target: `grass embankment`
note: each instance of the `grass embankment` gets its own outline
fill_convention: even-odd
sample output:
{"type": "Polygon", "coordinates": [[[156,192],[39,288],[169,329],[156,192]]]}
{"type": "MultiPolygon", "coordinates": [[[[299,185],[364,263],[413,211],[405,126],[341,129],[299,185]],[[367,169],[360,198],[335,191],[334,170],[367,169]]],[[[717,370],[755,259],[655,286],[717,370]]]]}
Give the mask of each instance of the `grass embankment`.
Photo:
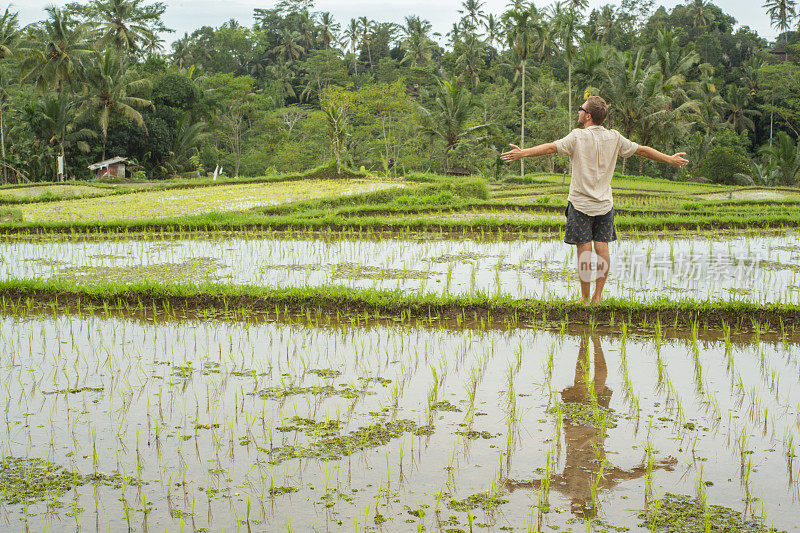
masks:
{"type": "Polygon", "coordinates": [[[234,178],[230,177],[207,178],[178,178],[159,180],[138,180],[118,179],[110,180],[56,182],[0,185],[0,205],[11,205],[85,199],[113,195],[123,195],[149,191],[164,191],[233,185],[286,182],[313,179],[348,179],[369,177],[367,172],[344,170],[338,175],[333,164],[326,164],[304,172],[292,173],[279,173],[262,176],[234,178]]]}
{"type": "Polygon", "coordinates": [[[85,198],[90,198],[108,195],[116,192],[113,186],[91,183],[68,182],[64,183],[33,184],[6,186],[0,187],[0,205],[13,205],[85,198]]]}
{"type": "MultiPolygon", "coordinates": [[[[347,179],[362,178],[355,174],[348,174],[341,187],[322,199],[278,194],[279,182],[301,180],[322,180],[336,177],[335,172],[323,168],[304,174],[241,180],[234,187],[230,183],[193,181],[174,183],[162,190],[149,190],[131,195],[125,206],[117,206],[116,196],[35,206],[20,206],[29,210],[0,212],[0,234],[99,233],[277,231],[376,233],[403,233],[557,235],[563,230],[563,215],[569,184],[561,184],[562,176],[536,174],[523,184],[497,183],[488,186],[481,178],[455,178],[426,174],[413,174],[406,177],[405,187],[350,195],[345,194],[347,179]],[[203,189],[213,185],[223,186],[192,192],[191,206],[175,199],[174,189],[185,188],[203,189]],[[237,194],[247,201],[249,185],[257,185],[259,200],[250,204],[232,197],[237,194]],[[271,195],[281,196],[275,205],[264,207],[265,199],[271,195]],[[276,183],[274,191],[267,183],[276,183]],[[168,206],[158,210],[154,205],[168,206]]],[[[800,189],[760,189],[689,183],[679,183],[642,177],[618,176],[614,181],[617,230],[628,235],[644,232],[686,232],[800,227],[800,189]],[[770,192],[771,198],[738,198],[741,191],[770,192]]],[[[293,194],[304,187],[283,186],[293,194]]]]}
{"type": "Polygon", "coordinates": [[[223,312],[281,314],[319,315],[323,313],[348,321],[382,317],[401,322],[415,320],[448,320],[460,325],[467,323],[504,324],[514,327],[532,323],[589,323],[599,325],[630,324],[638,326],[685,328],[730,326],[736,330],[776,330],[791,335],[800,324],[800,305],[764,305],[735,301],[660,300],[647,303],[610,299],[598,305],[588,307],[578,302],[563,299],[523,300],[500,296],[475,295],[465,296],[410,295],[397,291],[366,290],[343,287],[269,289],[257,287],[210,284],[186,285],[151,283],[81,285],[67,281],[13,280],[0,282],[0,304],[5,311],[11,306],[23,308],[34,303],[53,306],[76,305],[112,306],[129,310],[153,308],[179,310],[213,316],[213,310],[223,312]]]}

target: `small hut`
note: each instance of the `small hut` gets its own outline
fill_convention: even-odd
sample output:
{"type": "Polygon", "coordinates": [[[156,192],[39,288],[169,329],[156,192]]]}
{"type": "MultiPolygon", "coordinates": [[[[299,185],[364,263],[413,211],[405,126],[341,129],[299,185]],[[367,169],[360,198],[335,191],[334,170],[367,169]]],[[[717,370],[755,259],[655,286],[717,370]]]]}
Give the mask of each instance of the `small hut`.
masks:
{"type": "Polygon", "coordinates": [[[96,173],[96,179],[115,178],[126,178],[126,164],[129,160],[119,156],[104,161],[98,162],[88,166],[88,169],[96,173]]]}
{"type": "Polygon", "coordinates": [[[458,176],[467,176],[471,175],[471,171],[464,167],[453,166],[455,167],[450,167],[445,170],[445,175],[458,176]]]}
{"type": "Polygon", "coordinates": [[[788,53],[785,46],[779,46],[772,49],[768,50],[768,52],[772,57],[777,59],[777,61],[784,62],[788,60],[788,53]]]}

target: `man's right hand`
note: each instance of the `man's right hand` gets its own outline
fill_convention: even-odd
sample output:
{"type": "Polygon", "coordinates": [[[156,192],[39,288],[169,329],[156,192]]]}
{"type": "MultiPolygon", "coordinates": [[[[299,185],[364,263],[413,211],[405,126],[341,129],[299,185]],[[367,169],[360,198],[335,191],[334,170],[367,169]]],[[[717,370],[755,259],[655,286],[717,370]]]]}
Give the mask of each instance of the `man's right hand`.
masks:
{"type": "Polygon", "coordinates": [[[670,157],[668,163],[673,166],[677,168],[682,168],[690,162],[684,158],[686,154],[685,152],[681,152],[675,154],[670,157]]]}

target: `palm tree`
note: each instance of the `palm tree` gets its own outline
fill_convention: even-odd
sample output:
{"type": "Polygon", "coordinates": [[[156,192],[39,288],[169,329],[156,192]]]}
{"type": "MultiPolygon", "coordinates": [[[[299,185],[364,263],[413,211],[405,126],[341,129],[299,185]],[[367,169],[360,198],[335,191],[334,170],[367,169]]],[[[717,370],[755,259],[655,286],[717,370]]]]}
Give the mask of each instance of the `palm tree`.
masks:
{"type": "Polygon", "coordinates": [[[463,41],[456,48],[457,53],[456,62],[456,67],[464,72],[475,88],[480,82],[479,71],[485,67],[484,55],[486,51],[484,42],[473,32],[469,32],[463,41]]]}
{"type": "Polygon", "coordinates": [[[609,48],[599,43],[590,43],[581,48],[576,57],[574,69],[574,74],[581,86],[585,91],[591,87],[598,87],[607,79],[606,66],[611,53],[609,48]]]}
{"type": "Polygon", "coordinates": [[[156,33],[154,33],[151,39],[147,39],[142,45],[141,50],[147,58],[154,57],[160,57],[164,50],[164,46],[165,40],[156,33]]]}
{"type": "Polygon", "coordinates": [[[528,0],[510,0],[507,5],[507,11],[523,11],[531,9],[532,3],[528,0]]]}
{"type": "Polygon", "coordinates": [[[340,31],[340,26],[333,18],[330,12],[323,12],[320,17],[320,35],[325,49],[329,48],[331,43],[337,41],[336,34],[340,31]]]}
{"type": "MultiPolygon", "coordinates": [[[[521,136],[520,147],[524,149],[525,139],[525,129],[526,79],[527,77],[526,66],[528,56],[531,49],[531,11],[528,9],[524,10],[515,10],[507,12],[503,15],[504,22],[507,28],[507,39],[510,47],[514,50],[520,61],[521,65],[522,86],[521,109],[521,136]]],[[[521,166],[521,176],[524,177],[525,162],[524,158],[520,160],[521,166]]]]}
{"type": "Polygon", "coordinates": [[[357,70],[357,63],[356,46],[359,40],[359,23],[357,19],[352,18],[349,23],[343,34],[343,38],[350,44],[353,57],[353,70],[355,74],[357,70]]]}
{"type": "Polygon", "coordinates": [[[601,43],[610,44],[619,31],[619,19],[613,5],[605,5],[600,10],[596,24],[596,32],[595,36],[601,43]]]}
{"type": "Polygon", "coordinates": [[[403,63],[411,63],[414,67],[427,64],[432,58],[432,54],[435,44],[429,37],[432,26],[430,22],[417,16],[407,16],[405,25],[402,29],[406,36],[400,46],[406,51],[402,60],[403,63]]]}
{"type": "Polygon", "coordinates": [[[693,19],[692,23],[695,28],[699,28],[705,30],[711,22],[715,21],[715,15],[708,9],[712,5],[710,0],[693,0],[690,9],[693,14],[693,19]]]}
{"type": "Polygon", "coordinates": [[[78,101],[72,99],[64,92],[45,96],[35,101],[25,109],[26,118],[39,139],[57,151],[63,163],[64,174],[55,173],[62,182],[67,169],[65,150],[74,146],[83,152],[87,153],[91,150],[87,141],[96,137],[96,133],[89,128],[80,128],[77,124],[78,101]]]}
{"type": "MultiPolygon", "coordinates": [[[[636,134],[636,140],[644,145],[657,140],[670,140],[677,137],[678,117],[689,108],[686,104],[677,109],[672,108],[669,96],[663,92],[662,77],[656,69],[646,67],[643,57],[644,53],[642,49],[634,55],[630,52],[616,53],[610,58],[607,79],[604,92],[609,103],[609,121],[617,126],[627,138],[632,138],[636,134]]],[[[622,160],[625,169],[626,160],[622,160]]]]}
{"type": "Polygon", "coordinates": [[[776,136],[776,143],[770,146],[765,146],[759,151],[765,158],[779,173],[784,184],[789,185],[795,185],[800,174],[800,143],[796,143],[785,131],[779,131],[776,136]]]}
{"type": "Polygon", "coordinates": [[[556,34],[561,41],[567,66],[568,74],[568,106],[569,120],[573,121],[572,110],[572,102],[573,98],[572,87],[572,70],[573,62],[576,51],[574,40],[580,15],[573,2],[569,2],[569,7],[565,9],[562,2],[558,1],[552,7],[551,11],[552,15],[551,19],[555,28],[556,34]]]}
{"type": "Polygon", "coordinates": [[[472,28],[474,29],[478,28],[485,17],[485,14],[482,9],[485,4],[485,2],[478,0],[462,0],[462,8],[459,12],[464,18],[468,20],[472,28]]]}
{"type": "Polygon", "coordinates": [[[755,125],[751,117],[755,117],[761,115],[760,111],[749,108],[749,94],[747,88],[733,85],[726,86],[726,94],[725,96],[727,116],[726,122],[730,123],[737,132],[748,131],[746,130],[755,131],[755,125]]]}
{"type": "Polygon", "coordinates": [[[313,48],[316,43],[316,26],[307,10],[303,10],[298,13],[299,18],[297,25],[298,30],[306,49],[309,50],[313,48]]]}
{"type": "Polygon", "coordinates": [[[132,69],[123,69],[119,64],[110,48],[103,54],[95,52],[95,61],[87,71],[86,78],[85,94],[79,119],[88,120],[95,123],[101,131],[103,142],[103,159],[105,159],[105,152],[108,129],[112,116],[132,121],[143,130],[147,130],[143,117],[138,110],[152,106],[151,101],[134,95],[152,85],[149,80],[141,77],[132,69]]]}
{"type": "Polygon", "coordinates": [[[700,80],[694,83],[691,93],[693,99],[691,104],[695,117],[695,121],[707,135],[711,135],[719,126],[723,116],[727,111],[728,106],[726,102],[718,92],[712,76],[714,70],[708,65],[704,63],[700,80]]]}
{"type": "Polygon", "coordinates": [[[0,157],[2,157],[2,175],[4,184],[8,182],[8,174],[5,137],[5,113],[8,102],[8,94],[5,88],[12,83],[12,79],[10,75],[12,69],[6,68],[5,62],[0,62],[0,157]]]}
{"type": "Polygon", "coordinates": [[[73,84],[76,74],[82,69],[82,61],[91,54],[93,50],[87,39],[88,33],[86,26],[69,20],[60,8],[52,6],[46,8],[49,17],[41,28],[34,29],[31,41],[24,52],[26,56],[20,68],[24,73],[22,82],[34,82],[41,91],[50,87],[60,91],[64,86],[73,84]]]}
{"type": "Polygon", "coordinates": [[[741,76],[740,81],[742,86],[748,89],[749,94],[752,96],[758,92],[758,71],[764,66],[764,60],[757,56],[754,56],[743,62],[740,67],[741,71],[741,76]]]}
{"type": "Polygon", "coordinates": [[[790,29],[791,23],[796,16],[796,0],[766,0],[763,6],[767,10],[772,26],[777,28],[781,33],[785,33],[790,29]]]}
{"type": "Polygon", "coordinates": [[[269,76],[278,83],[282,96],[282,100],[281,107],[285,102],[286,95],[292,98],[297,98],[296,93],[292,84],[294,73],[288,64],[284,61],[279,61],[268,67],[269,76]]]}
{"type": "Polygon", "coordinates": [[[673,102],[679,104],[686,100],[686,94],[683,88],[686,84],[691,71],[700,61],[699,55],[693,50],[682,48],[670,30],[658,30],[656,41],[651,51],[650,62],[661,74],[664,92],[673,94],[673,102]]]}
{"type": "Polygon", "coordinates": [[[171,55],[172,59],[172,63],[176,65],[179,69],[183,69],[185,65],[191,61],[191,56],[192,56],[189,44],[190,39],[188,33],[185,33],[184,36],[172,43],[172,47],[173,51],[171,55]]]}
{"type": "Polygon", "coordinates": [[[369,63],[371,68],[373,67],[373,63],[371,53],[371,44],[373,36],[374,22],[369,20],[366,16],[363,16],[358,18],[360,36],[362,48],[366,45],[369,63]]]}
{"type": "Polygon", "coordinates": [[[104,47],[113,44],[119,57],[120,61],[141,49],[142,45],[154,41],[157,36],[149,26],[153,17],[141,6],[143,0],[92,0],[92,11],[102,21],[95,31],[99,37],[98,45],[104,47]]]}
{"type": "Polygon", "coordinates": [[[709,94],[707,99],[697,100],[694,105],[695,122],[702,130],[707,135],[712,135],[720,125],[725,103],[721,96],[717,94],[709,94]]]}
{"type": "Polygon", "coordinates": [[[0,156],[3,162],[2,172],[3,176],[3,183],[7,183],[8,179],[8,170],[6,164],[5,130],[4,117],[4,113],[7,101],[7,94],[5,90],[9,77],[5,67],[8,59],[15,55],[16,51],[16,47],[20,38],[20,31],[18,19],[18,13],[11,13],[8,7],[0,19],[0,156]]]}
{"type": "Polygon", "coordinates": [[[298,42],[301,38],[300,34],[296,31],[291,30],[287,28],[282,28],[279,35],[279,43],[272,51],[287,60],[290,61],[298,59],[305,52],[305,48],[301,46],[298,42]]]}
{"type": "Polygon", "coordinates": [[[555,47],[554,42],[556,29],[551,24],[541,21],[536,21],[531,28],[531,51],[535,53],[536,57],[543,62],[549,62],[555,51],[555,47]]]}
{"type": "Polygon", "coordinates": [[[493,47],[496,41],[500,45],[503,31],[501,21],[494,16],[494,14],[489,14],[484,21],[484,27],[486,30],[486,38],[489,45],[493,47]]]}
{"type": "Polygon", "coordinates": [[[451,29],[446,35],[450,38],[450,41],[453,45],[460,40],[463,32],[468,31],[464,20],[461,21],[452,24],[451,29]]]}
{"type": "Polygon", "coordinates": [[[204,131],[205,123],[201,122],[192,122],[189,112],[185,112],[177,119],[175,136],[167,159],[161,168],[165,175],[173,175],[177,174],[179,170],[189,159],[196,151],[195,147],[208,135],[204,131]]]}
{"type": "Polygon", "coordinates": [[[489,128],[489,124],[469,125],[472,110],[478,105],[474,102],[471,92],[455,80],[450,81],[441,80],[432,110],[418,106],[423,118],[421,132],[427,136],[441,139],[445,145],[445,167],[449,170],[449,153],[461,141],[473,139],[475,135],[484,132],[489,128]]]}
{"type": "Polygon", "coordinates": [[[20,33],[18,17],[18,12],[11,13],[8,7],[0,18],[0,60],[7,59],[14,55],[16,46],[20,37],[20,33]]]}

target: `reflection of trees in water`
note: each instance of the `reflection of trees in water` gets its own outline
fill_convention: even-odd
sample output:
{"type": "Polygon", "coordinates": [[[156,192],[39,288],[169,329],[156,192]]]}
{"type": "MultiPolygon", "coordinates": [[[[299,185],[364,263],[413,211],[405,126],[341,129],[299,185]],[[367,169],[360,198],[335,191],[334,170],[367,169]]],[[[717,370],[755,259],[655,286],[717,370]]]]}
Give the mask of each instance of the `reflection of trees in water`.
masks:
{"type": "MultiPolygon", "coordinates": [[[[599,420],[590,420],[573,415],[586,410],[565,408],[562,422],[565,446],[565,463],[562,473],[550,476],[549,486],[570,499],[572,513],[581,518],[593,518],[598,513],[593,498],[602,490],[612,489],[624,481],[644,477],[648,468],[643,464],[628,470],[620,469],[606,461],[605,441],[608,419],[601,416],[599,420]]],[[[613,390],[606,386],[608,370],[599,337],[592,334],[594,375],[591,376],[588,336],[584,335],[581,339],[573,383],[560,391],[564,405],[577,404],[591,406],[596,411],[608,411],[613,390]]],[[[522,488],[539,489],[542,483],[540,479],[530,482],[516,482],[509,479],[506,484],[510,491],[522,488]]],[[[655,463],[654,468],[672,469],[676,461],[673,457],[655,463]]]]}

